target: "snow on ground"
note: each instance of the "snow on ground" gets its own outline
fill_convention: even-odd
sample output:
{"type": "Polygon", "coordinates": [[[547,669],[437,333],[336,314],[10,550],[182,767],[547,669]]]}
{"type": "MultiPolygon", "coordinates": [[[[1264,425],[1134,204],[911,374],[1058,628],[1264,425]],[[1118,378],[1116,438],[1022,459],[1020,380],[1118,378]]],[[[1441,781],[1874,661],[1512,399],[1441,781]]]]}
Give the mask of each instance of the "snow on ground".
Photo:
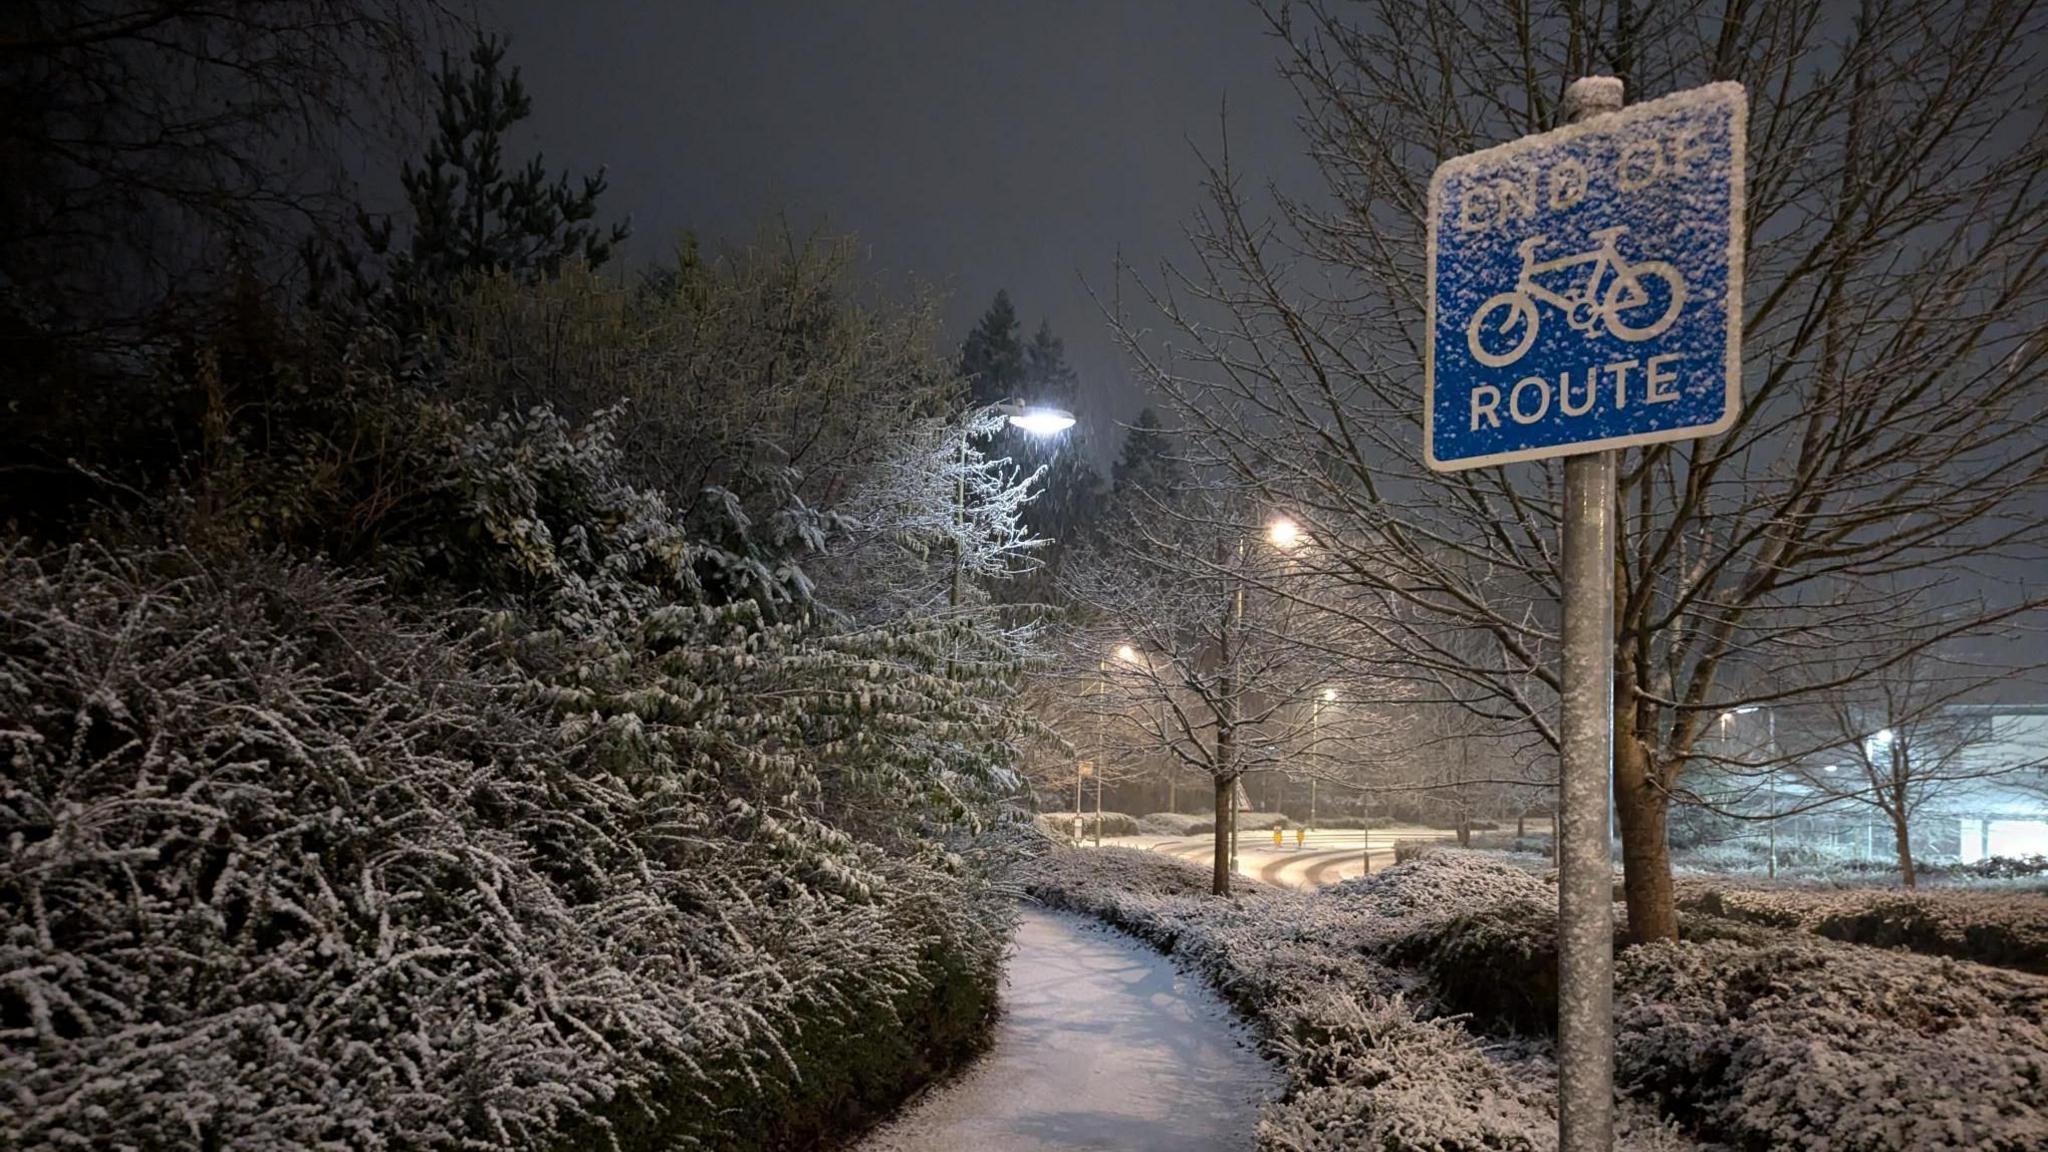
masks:
{"type": "MultiPolygon", "coordinates": [[[[1271,832],[1239,832],[1239,873],[1279,887],[1302,889],[1319,888],[1362,875],[1367,833],[1356,830],[1318,830],[1309,833],[1304,844],[1297,846],[1293,830],[1285,830],[1281,847],[1274,848],[1271,832]]],[[[1152,835],[1104,838],[1103,845],[1160,852],[1206,866],[1213,857],[1213,837],[1207,834],[1184,837],[1152,835]]],[[[1403,826],[1372,830],[1369,836],[1374,873],[1393,865],[1395,841],[1455,838],[1450,830],[1403,826]]]]}
{"type": "Polygon", "coordinates": [[[906,1114],[859,1145],[859,1152],[1028,1152],[1073,1149],[1114,1149],[1123,1152],[1202,1152],[1250,1149],[1260,1102],[1279,1087],[1279,1073],[1255,1053],[1250,1036],[1200,980],[1181,974],[1165,956],[1077,915],[1025,910],[1004,979],[1002,1016],[991,1051],[958,1079],[938,1089],[906,1114]]]}

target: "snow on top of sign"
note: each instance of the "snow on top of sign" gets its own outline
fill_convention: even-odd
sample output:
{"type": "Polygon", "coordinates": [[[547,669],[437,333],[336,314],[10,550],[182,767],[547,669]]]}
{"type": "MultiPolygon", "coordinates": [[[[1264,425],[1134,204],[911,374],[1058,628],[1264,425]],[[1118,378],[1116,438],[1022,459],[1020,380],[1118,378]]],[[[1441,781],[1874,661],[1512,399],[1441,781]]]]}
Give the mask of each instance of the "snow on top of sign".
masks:
{"type": "Polygon", "coordinates": [[[1620,78],[1611,76],[1589,76],[1575,80],[1567,87],[1566,98],[1568,104],[1575,104],[1579,109],[1601,112],[1612,112],[1622,107],[1624,100],[1624,83],[1620,78]]]}
{"type": "MultiPolygon", "coordinates": [[[[1496,165],[1528,150],[1551,148],[1585,135],[1624,133],[1643,121],[1722,104],[1733,104],[1737,110],[1738,125],[1743,121],[1741,110],[1746,107],[1746,94],[1740,82],[1721,81],[1620,108],[1615,112],[1541,133],[1522,137],[1485,149],[1443,160],[1432,177],[1431,193],[1434,197],[1445,179],[1470,168],[1496,165]]],[[[1611,77],[1587,77],[1576,83],[1611,81],[1618,86],[1622,81],[1611,77]]]]}

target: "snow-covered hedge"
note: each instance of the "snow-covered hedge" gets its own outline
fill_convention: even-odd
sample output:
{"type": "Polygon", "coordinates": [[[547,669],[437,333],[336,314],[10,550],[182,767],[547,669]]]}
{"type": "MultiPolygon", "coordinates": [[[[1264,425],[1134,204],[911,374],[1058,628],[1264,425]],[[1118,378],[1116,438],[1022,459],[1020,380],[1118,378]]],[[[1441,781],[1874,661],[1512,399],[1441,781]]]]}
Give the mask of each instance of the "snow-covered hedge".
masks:
{"type": "Polygon", "coordinates": [[[1671,1113],[1737,1147],[2020,1152],[2048,1145],[2048,981],[1968,964],[1797,938],[1760,948],[1729,942],[1660,944],[1630,949],[1618,959],[1617,1078],[1625,1090],[1657,1099],[1671,1113]]]}
{"type": "MultiPolygon", "coordinates": [[[[1034,821],[1042,832],[1057,839],[1071,839],[1074,833],[1075,817],[1072,812],[1039,812],[1034,821]]],[[[1141,821],[1125,813],[1105,811],[1099,815],[1100,835],[1113,837],[1138,835],[1141,830],[1141,821]]],[[[1095,836],[1098,823],[1098,814],[1092,811],[1084,811],[1081,816],[1081,837],[1088,838],[1095,836]]]]}
{"type": "MultiPolygon", "coordinates": [[[[1548,1053],[1556,1006],[1554,887],[1490,854],[1443,851],[1314,893],[1255,889],[1232,901],[1199,896],[1199,870],[1175,883],[1156,854],[1055,853],[1028,878],[1029,889],[1047,901],[1097,914],[1154,943],[1204,975],[1262,1028],[1267,1050],[1286,1065],[1291,1088],[1262,1118],[1262,1149],[1519,1149],[1554,1147],[1554,1067],[1548,1053]]],[[[1743,1148],[2017,1149],[2042,1147],[2048,1130],[2048,979],[1954,962],[1724,924],[1723,939],[1628,949],[1619,958],[1617,1005],[1623,1148],[1690,1148],[1692,1139],[1743,1148]]]]}
{"type": "MultiPolygon", "coordinates": [[[[1524,873],[1446,854],[1316,892],[1283,891],[1239,882],[1237,900],[1209,897],[1205,870],[1161,854],[1105,849],[1052,852],[1025,869],[1026,890],[1049,904],[1095,914],[1156,946],[1200,974],[1259,1026],[1266,1052],[1281,1063],[1288,1080],[1286,1096],[1267,1105],[1259,1126],[1259,1147],[1267,1152],[1540,1150],[1554,1148],[1554,1068],[1544,1056],[1509,1052],[1449,1019],[1435,1019],[1405,991],[1412,980],[1359,947],[1400,938],[1463,904],[1525,895],[1536,882],[1524,873]]],[[[1653,1151],[1691,1147],[1640,1109],[1624,1109],[1622,1148],[1653,1151]]]]}
{"type": "Polygon", "coordinates": [[[698,735],[695,774],[656,769],[657,729],[630,712],[595,722],[553,705],[544,684],[499,658],[497,642],[387,607],[368,586],[313,566],[267,561],[207,562],[179,552],[0,557],[0,1033],[0,1147],[552,1147],[566,1132],[648,1134],[645,1143],[726,1135],[736,1114],[761,1131],[806,1124],[899,1097],[931,1055],[914,1049],[938,1016],[953,1027],[932,1045],[941,1058],[975,1042],[1005,934],[1006,916],[971,870],[935,849],[888,855],[763,801],[775,762],[740,789],[741,749],[698,735]]]}
{"type": "Polygon", "coordinates": [[[1796,929],[1842,941],[1951,957],[2039,974],[2048,974],[2048,893],[1939,889],[1911,892],[1880,889],[1753,889],[1681,879],[1678,905],[1687,912],[1786,929],[1796,929]]]}
{"type": "Polygon", "coordinates": [[[1397,864],[1418,860],[1438,851],[1441,845],[1434,839],[1396,839],[1393,844],[1394,857],[1397,864]]]}
{"type": "Polygon", "coordinates": [[[1214,820],[1212,816],[1180,813],[1150,813],[1139,818],[1139,832],[1156,835],[1185,836],[1201,834],[1213,834],[1214,820]]]}

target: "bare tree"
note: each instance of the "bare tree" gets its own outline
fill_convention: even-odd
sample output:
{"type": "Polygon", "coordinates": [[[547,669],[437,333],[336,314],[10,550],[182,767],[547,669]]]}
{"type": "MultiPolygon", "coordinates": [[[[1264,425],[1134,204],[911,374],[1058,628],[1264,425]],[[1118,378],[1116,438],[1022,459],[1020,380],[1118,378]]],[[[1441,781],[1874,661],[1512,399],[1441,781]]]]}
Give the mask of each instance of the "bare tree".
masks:
{"type": "Polygon", "coordinates": [[[1245,776],[1293,765],[1318,738],[1312,700],[1342,672],[1335,646],[1305,642],[1302,631],[1312,625],[1288,598],[1265,591],[1290,560],[1261,541],[1261,522],[1225,493],[1189,491],[1170,504],[1155,500],[1146,512],[1119,517],[1100,548],[1076,561],[1064,580],[1070,595],[1090,616],[1074,642],[1080,663],[1101,661],[1119,721],[1211,783],[1215,806],[1213,892],[1228,895],[1237,788],[1245,776]]]}
{"type": "Polygon", "coordinates": [[[1902,887],[1917,886],[1913,836],[1916,820],[1929,812],[1981,793],[1986,787],[2043,767],[2042,759],[2003,759],[1987,755],[1993,745],[1984,715],[1967,701],[2009,673],[2005,669],[1989,670],[1930,649],[1826,695],[1819,708],[1830,747],[1798,765],[1800,783],[1823,799],[1864,806],[1881,816],[1892,832],[1902,887]]]}
{"type": "Polygon", "coordinates": [[[1727,434],[1625,452],[1619,478],[1614,774],[1632,937],[1676,937],[1666,829],[1675,783],[1712,719],[1731,708],[1801,699],[1877,672],[1940,635],[1882,649],[1859,667],[1823,675],[1811,659],[1815,622],[1902,625],[1916,597],[1961,631],[2037,606],[2041,598],[2000,582],[2043,556],[2043,287],[2048,265],[2040,5],[2029,0],[1868,0],[1841,14],[1809,0],[1613,4],[1379,0],[1352,8],[1317,2],[1270,11],[1324,184],[1317,196],[1257,206],[1225,156],[1211,167],[1213,204],[1190,227],[1195,261],[1139,283],[1171,341],[1118,317],[1132,355],[1221,467],[1298,514],[1333,576],[1385,596],[1391,610],[1361,619],[1453,699],[1557,745],[1560,469],[1555,460],[1439,475],[1425,469],[1420,428],[1427,178],[1442,159],[1556,125],[1565,84],[1589,72],[1615,72],[1642,98],[1714,80],[1740,80],[1750,93],[1743,414],[1727,434]]]}
{"type": "Polygon", "coordinates": [[[442,6],[394,0],[250,0],[225,4],[167,0],[21,0],[0,13],[0,159],[9,175],[0,196],[0,289],[13,290],[0,304],[35,325],[66,333],[123,322],[161,305],[185,275],[209,266],[217,273],[224,246],[284,248],[311,228],[340,228],[350,216],[340,171],[308,176],[318,152],[361,153],[366,139],[398,135],[396,112],[412,107],[421,89],[423,49],[452,23],[442,6]]]}

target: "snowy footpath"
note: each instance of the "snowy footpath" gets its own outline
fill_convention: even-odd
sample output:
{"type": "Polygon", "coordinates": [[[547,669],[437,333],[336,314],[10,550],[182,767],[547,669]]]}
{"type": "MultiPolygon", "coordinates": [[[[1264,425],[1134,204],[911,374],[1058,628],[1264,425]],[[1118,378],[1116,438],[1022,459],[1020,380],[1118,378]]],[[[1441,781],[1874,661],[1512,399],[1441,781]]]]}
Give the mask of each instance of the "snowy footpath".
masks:
{"type": "Polygon", "coordinates": [[[956,1080],[940,1088],[858,1146],[858,1152],[1025,1152],[1080,1149],[1138,1152],[1239,1152],[1251,1148],[1258,1103],[1279,1087],[1278,1073],[1253,1050],[1251,1038],[1210,991],[1153,951],[1087,919],[1026,908],[1003,983],[1003,1011],[991,1050],[956,1080]]]}

